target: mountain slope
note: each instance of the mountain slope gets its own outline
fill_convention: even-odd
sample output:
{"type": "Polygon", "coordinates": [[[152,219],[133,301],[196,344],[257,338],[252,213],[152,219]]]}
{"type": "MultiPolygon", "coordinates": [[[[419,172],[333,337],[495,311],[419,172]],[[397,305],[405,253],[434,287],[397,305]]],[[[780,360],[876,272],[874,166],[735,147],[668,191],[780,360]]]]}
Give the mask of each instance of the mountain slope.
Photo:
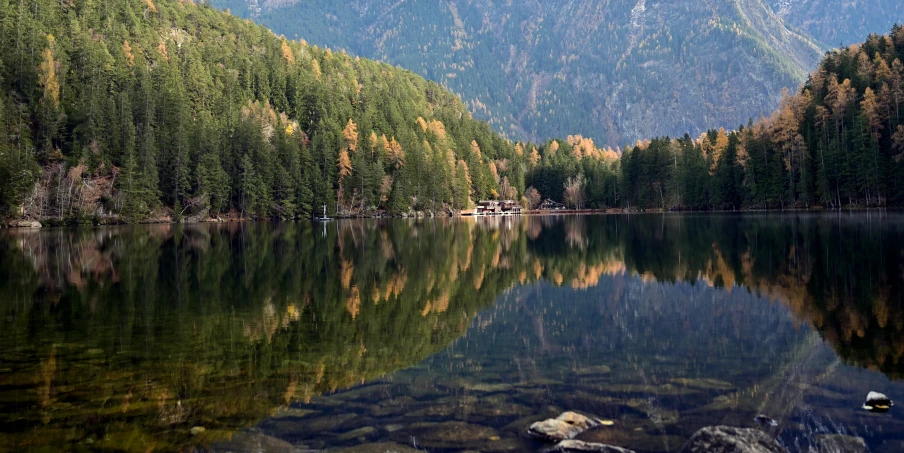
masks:
{"type": "Polygon", "coordinates": [[[457,0],[431,3],[384,0],[306,1],[214,0],[214,4],[254,18],[279,33],[399,65],[445,85],[461,96],[471,110],[511,137],[537,140],[578,132],[613,146],[645,137],[696,132],[715,126],[734,127],[775,108],[782,88],[796,88],[818,61],[823,49],[816,42],[790,28],[762,0],[736,0],[721,2],[631,0],[596,0],[508,2],[457,0]]]}
{"type": "Polygon", "coordinates": [[[897,0],[769,0],[770,5],[779,17],[822,42],[835,47],[841,43],[845,45],[862,41],[868,34],[884,32],[891,28],[894,24],[904,22],[904,3],[897,0]]]}
{"type": "Polygon", "coordinates": [[[492,169],[492,159],[513,158],[514,148],[483,123],[473,120],[458,97],[406,70],[280,38],[261,26],[202,5],[180,0],[125,0],[114,4],[39,0],[28,3],[0,0],[0,203],[0,215],[45,220],[116,221],[126,218],[141,220],[152,216],[205,218],[208,214],[231,213],[245,217],[299,218],[327,203],[331,212],[371,211],[380,206],[391,210],[461,208],[496,191],[499,174],[518,180],[517,174],[492,169]]]}

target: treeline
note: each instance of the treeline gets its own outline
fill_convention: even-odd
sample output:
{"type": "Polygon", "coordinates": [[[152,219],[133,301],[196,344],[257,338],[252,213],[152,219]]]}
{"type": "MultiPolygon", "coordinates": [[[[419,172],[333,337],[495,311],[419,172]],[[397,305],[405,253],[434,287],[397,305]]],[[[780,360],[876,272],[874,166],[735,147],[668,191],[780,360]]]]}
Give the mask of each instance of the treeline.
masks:
{"type": "Polygon", "coordinates": [[[779,109],[770,116],[732,132],[711,131],[694,140],[689,137],[675,140],[665,138],[639,143],[624,152],[620,166],[625,205],[647,208],[715,209],[812,207],[839,208],[851,206],[901,206],[904,202],[904,112],[904,29],[896,25],[888,36],[871,35],[865,43],[830,52],[797,95],[784,97],[779,109]]]}
{"type": "Polygon", "coordinates": [[[247,217],[304,218],[326,203],[331,213],[389,208],[395,212],[468,205],[468,199],[492,197],[507,172],[492,169],[491,161],[513,157],[514,146],[492,133],[486,124],[473,120],[454,94],[407,71],[278,37],[262,27],[201,4],[171,0],[132,0],[113,2],[0,1],[0,181],[0,208],[4,215],[36,219],[115,218],[138,220],[150,217],[202,217],[230,213],[247,217]]]}

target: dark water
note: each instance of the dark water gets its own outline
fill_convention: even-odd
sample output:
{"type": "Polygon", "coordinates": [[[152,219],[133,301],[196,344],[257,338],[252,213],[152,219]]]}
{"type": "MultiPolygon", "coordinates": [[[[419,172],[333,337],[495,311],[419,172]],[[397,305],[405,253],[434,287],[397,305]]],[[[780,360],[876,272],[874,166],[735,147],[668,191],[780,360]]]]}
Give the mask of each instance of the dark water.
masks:
{"type": "Polygon", "coordinates": [[[778,427],[762,427],[794,452],[826,451],[830,442],[860,437],[873,452],[904,452],[904,406],[879,415],[860,408],[868,391],[879,391],[904,404],[904,215],[859,213],[838,215],[665,215],[444,220],[354,221],[312,225],[306,223],[152,226],[78,230],[0,231],[0,451],[341,451],[374,452],[540,451],[547,446],[522,435],[530,423],[573,409],[614,423],[579,437],[623,446],[642,452],[675,452],[694,431],[714,423],[756,428],[755,415],[765,414],[780,422],[778,427]]]}

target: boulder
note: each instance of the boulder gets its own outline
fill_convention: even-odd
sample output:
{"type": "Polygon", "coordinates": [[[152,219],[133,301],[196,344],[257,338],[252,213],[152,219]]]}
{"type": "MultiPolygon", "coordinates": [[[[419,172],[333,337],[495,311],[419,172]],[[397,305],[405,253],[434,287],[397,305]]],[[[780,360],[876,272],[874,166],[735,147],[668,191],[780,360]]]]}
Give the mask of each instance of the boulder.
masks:
{"type": "Polygon", "coordinates": [[[774,427],[778,427],[778,422],[775,420],[765,415],[761,414],[755,417],[754,420],[759,423],[765,426],[774,427]]]}
{"type": "Polygon", "coordinates": [[[599,422],[590,418],[574,412],[564,412],[556,418],[534,423],[528,428],[528,434],[533,437],[543,440],[556,442],[571,439],[591,428],[599,426],[599,422]]]}
{"type": "Polygon", "coordinates": [[[875,412],[886,412],[893,406],[893,402],[885,395],[880,393],[871,391],[868,395],[863,407],[868,410],[875,412]]]}
{"type": "Polygon", "coordinates": [[[753,429],[746,429],[723,426],[714,426],[701,429],[694,434],[678,453],[788,453],[787,449],[782,446],[775,440],[764,432],[753,429]]]}
{"type": "Polygon", "coordinates": [[[9,222],[9,226],[13,228],[42,228],[42,224],[40,222],[31,220],[16,220],[9,222]]]}
{"type": "Polygon", "coordinates": [[[594,443],[575,440],[565,440],[560,442],[554,447],[550,451],[554,452],[569,453],[587,452],[608,453],[634,453],[633,451],[622,448],[600,443],[594,443]]]}

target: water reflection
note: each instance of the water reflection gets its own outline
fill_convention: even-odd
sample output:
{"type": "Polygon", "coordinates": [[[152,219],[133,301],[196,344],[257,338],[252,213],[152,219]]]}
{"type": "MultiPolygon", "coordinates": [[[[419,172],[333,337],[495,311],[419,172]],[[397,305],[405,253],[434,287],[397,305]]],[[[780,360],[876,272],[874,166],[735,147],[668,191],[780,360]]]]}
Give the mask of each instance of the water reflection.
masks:
{"type": "Polygon", "coordinates": [[[902,440],[879,429],[904,431],[903,420],[892,412],[879,420],[853,410],[867,390],[900,391],[880,375],[838,365],[836,355],[853,366],[877,370],[896,380],[904,370],[904,308],[901,296],[904,279],[904,217],[861,215],[817,215],[540,217],[511,219],[337,222],[326,226],[288,223],[134,227],[84,230],[6,231],[0,239],[0,306],[4,314],[0,345],[0,449],[15,451],[66,445],[79,449],[172,450],[220,444],[241,451],[240,441],[323,448],[378,442],[410,445],[412,439],[432,451],[467,449],[510,451],[540,448],[519,436],[526,423],[562,409],[577,409],[618,421],[617,429],[594,431],[593,437],[644,451],[675,451],[695,429],[717,422],[749,426],[755,413],[766,412],[783,423],[778,433],[792,450],[809,448],[820,434],[844,432],[866,437],[873,447],[887,448],[902,440]],[[234,432],[257,424],[255,431],[234,432]]]}

